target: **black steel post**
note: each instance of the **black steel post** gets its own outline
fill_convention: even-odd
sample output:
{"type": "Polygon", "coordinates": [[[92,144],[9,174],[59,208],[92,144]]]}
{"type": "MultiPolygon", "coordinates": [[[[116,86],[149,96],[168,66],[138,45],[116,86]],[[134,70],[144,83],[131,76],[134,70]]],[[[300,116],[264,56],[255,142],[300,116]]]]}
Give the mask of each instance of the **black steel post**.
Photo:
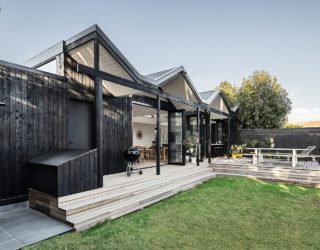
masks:
{"type": "Polygon", "coordinates": [[[231,144],[230,146],[231,140],[230,128],[230,124],[231,120],[230,122],[230,117],[228,117],[228,138],[227,149],[228,153],[227,151],[228,160],[230,158],[231,144]]]}
{"type": "Polygon", "coordinates": [[[207,147],[208,147],[207,151],[208,155],[207,154],[208,159],[208,163],[211,163],[211,113],[209,110],[208,114],[207,125],[208,130],[207,131],[208,135],[207,136],[207,147]]]}
{"type": "Polygon", "coordinates": [[[160,175],[160,157],[161,139],[160,122],[160,97],[158,94],[157,99],[157,124],[156,141],[156,174],[159,175],[160,175]]]}
{"type": "MultiPolygon", "coordinates": [[[[95,145],[97,149],[98,163],[97,165],[98,169],[97,173],[98,175],[98,186],[101,187],[103,186],[103,151],[102,153],[103,147],[103,99],[102,78],[97,76],[95,78],[95,89],[94,87],[95,93],[95,126],[96,130],[95,137],[95,145]]],[[[94,44],[94,68],[99,71],[99,43],[97,39],[95,39],[94,44]]]]}

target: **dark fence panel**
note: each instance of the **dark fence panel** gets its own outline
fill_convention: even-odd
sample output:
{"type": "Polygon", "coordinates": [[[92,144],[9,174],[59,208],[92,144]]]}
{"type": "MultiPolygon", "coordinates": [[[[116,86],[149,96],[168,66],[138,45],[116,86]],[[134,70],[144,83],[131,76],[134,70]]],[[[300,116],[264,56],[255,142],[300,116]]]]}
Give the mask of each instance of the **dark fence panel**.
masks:
{"type": "Polygon", "coordinates": [[[26,162],[31,159],[45,153],[65,148],[67,145],[67,85],[65,78],[51,74],[4,62],[0,62],[0,100],[7,105],[0,108],[0,204],[4,204],[26,198],[28,186],[28,176],[26,162]]]}
{"type": "Polygon", "coordinates": [[[302,128],[292,129],[283,128],[279,129],[251,129],[239,130],[237,134],[237,140],[236,140],[238,144],[244,143],[248,141],[253,139],[261,141],[265,141],[267,137],[272,137],[275,143],[275,147],[284,148],[305,148],[308,146],[317,146],[317,147],[313,154],[320,154],[320,128],[302,128]]]}

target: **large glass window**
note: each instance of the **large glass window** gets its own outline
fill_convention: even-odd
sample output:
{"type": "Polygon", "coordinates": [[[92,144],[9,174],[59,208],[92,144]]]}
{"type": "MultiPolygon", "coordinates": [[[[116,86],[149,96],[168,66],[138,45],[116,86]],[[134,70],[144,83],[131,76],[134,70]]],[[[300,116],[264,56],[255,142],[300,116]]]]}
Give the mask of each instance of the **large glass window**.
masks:
{"type": "Polygon", "coordinates": [[[222,122],[218,122],[217,125],[217,143],[223,143],[223,126],[222,122]]]}
{"type": "Polygon", "coordinates": [[[172,163],[182,163],[183,161],[183,113],[181,112],[171,112],[173,113],[169,113],[169,151],[170,149],[169,158],[169,162],[172,163]]]}

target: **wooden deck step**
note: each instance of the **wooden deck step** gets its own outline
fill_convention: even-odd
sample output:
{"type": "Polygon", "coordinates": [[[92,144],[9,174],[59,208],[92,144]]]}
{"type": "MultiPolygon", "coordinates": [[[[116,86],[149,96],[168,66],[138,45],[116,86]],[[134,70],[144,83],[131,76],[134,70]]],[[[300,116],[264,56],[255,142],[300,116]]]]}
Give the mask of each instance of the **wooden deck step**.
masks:
{"type": "Polygon", "coordinates": [[[318,183],[320,184],[320,180],[312,177],[308,177],[289,175],[277,175],[270,173],[264,173],[256,171],[235,171],[237,170],[231,171],[223,171],[219,170],[221,171],[216,171],[217,175],[219,172],[219,174],[228,173],[236,175],[250,175],[263,177],[274,178],[280,180],[288,181],[293,180],[294,182],[299,181],[303,182],[305,181],[309,182],[318,183]]]}
{"type": "Polygon", "coordinates": [[[100,192],[90,195],[92,196],[79,197],[81,198],[71,200],[63,203],[59,203],[59,208],[64,211],[65,215],[68,216],[96,207],[129,197],[137,195],[141,193],[149,191],[163,187],[171,184],[181,180],[188,180],[207,173],[212,173],[212,169],[208,168],[204,168],[195,170],[183,172],[172,176],[166,176],[166,178],[158,178],[151,181],[139,182],[134,185],[126,186],[120,189],[105,189],[105,192],[100,192]]]}
{"type": "Polygon", "coordinates": [[[198,175],[191,178],[181,179],[167,185],[163,186],[159,186],[158,188],[150,190],[119,200],[106,204],[90,209],[68,216],[67,217],[67,221],[74,226],[77,231],[82,230],[95,225],[100,222],[106,220],[114,219],[126,214],[137,210],[166,198],[184,190],[191,188],[197,185],[214,177],[216,175],[211,171],[209,172],[204,172],[198,175]]]}
{"type": "Polygon", "coordinates": [[[320,188],[320,183],[318,182],[310,181],[295,179],[291,179],[279,178],[271,176],[262,175],[256,174],[250,174],[234,173],[230,173],[224,172],[226,173],[219,172],[215,174],[218,176],[231,176],[250,177],[255,178],[263,180],[276,182],[285,183],[295,184],[303,186],[320,188]]]}
{"type": "Polygon", "coordinates": [[[284,169],[280,167],[273,167],[275,168],[267,167],[256,166],[250,165],[252,166],[236,165],[220,165],[212,164],[211,166],[214,172],[219,176],[236,176],[253,177],[261,179],[279,182],[288,183],[292,183],[301,185],[305,186],[320,187],[320,175],[318,171],[308,170],[284,169]]]}
{"type": "Polygon", "coordinates": [[[305,169],[297,168],[293,169],[290,162],[288,165],[281,164],[277,164],[275,161],[274,163],[270,162],[266,162],[260,163],[256,165],[253,165],[252,162],[248,163],[241,163],[233,162],[235,163],[225,162],[214,162],[209,165],[214,166],[230,166],[249,167],[256,167],[269,169],[280,168],[286,170],[292,170],[302,172],[306,171],[309,172],[314,172],[320,174],[320,170],[318,169],[305,169]]]}
{"type": "Polygon", "coordinates": [[[318,170],[311,170],[299,169],[295,169],[291,167],[287,167],[277,166],[271,167],[260,165],[237,165],[231,164],[233,165],[221,164],[211,164],[210,167],[217,168],[234,168],[251,170],[252,169],[256,169],[270,171],[280,170],[284,172],[291,172],[305,174],[316,176],[320,176],[320,171],[318,170]]]}
{"type": "Polygon", "coordinates": [[[313,173],[301,173],[293,171],[289,171],[278,169],[271,169],[251,168],[243,168],[235,166],[222,167],[220,166],[215,166],[214,168],[213,166],[213,171],[218,172],[240,173],[247,174],[253,174],[258,173],[256,174],[272,176],[279,178],[286,178],[290,179],[290,178],[294,179],[309,180],[320,183],[320,175],[313,173]]]}
{"type": "MultiPolygon", "coordinates": [[[[130,180],[129,176],[128,179],[125,183],[121,183],[106,187],[104,187],[92,190],[79,193],[62,197],[61,196],[58,200],[59,204],[66,204],[78,200],[82,198],[85,199],[90,196],[95,195],[101,194],[107,192],[114,191],[139,184],[150,182],[154,181],[156,179],[160,179],[159,180],[168,178],[168,176],[164,175],[159,175],[161,176],[155,178],[145,177],[143,175],[137,180],[130,180]]],[[[182,170],[184,171],[179,170],[179,171],[172,172],[172,176],[178,176],[176,175],[191,173],[197,171],[210,171],[210,169],[209,168],[199,167],[189,167],[182,170]]]]}

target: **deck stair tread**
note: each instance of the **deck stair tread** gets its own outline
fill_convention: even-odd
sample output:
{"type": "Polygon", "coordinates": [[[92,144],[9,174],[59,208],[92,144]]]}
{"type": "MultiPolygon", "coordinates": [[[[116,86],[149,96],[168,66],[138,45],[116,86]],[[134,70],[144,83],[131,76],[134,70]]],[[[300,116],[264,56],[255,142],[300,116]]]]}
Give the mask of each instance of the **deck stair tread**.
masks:
{"type": "Polygon", "coordinates": [[[255,174],[250,174],[232,173],[224,173],[220,172],[215,174],[218,176],[231,176],[250,177],[254,177],[258,179],[268,180],[270,181],[281,182],[297,184],[314,187],[320,188],[320,183],[318,182],[304,180],[294,179],[288,179],[280,178],[272,176],[268,176],[255,174]]]}
{"type": "Polygon", "coordinates": [[[145,182],[134,185],[128,186],[121,189],[111,190],[106,189],[106,191],[95,194],[60,204],[59,203],[59,208],[66,211],[66,214],[69,215],[76,213],[82,210],[86,210],[96,206],[102,205],[122,199],[148,191],[163,187],[172,183],[182,180],[190,179],[205,173],[212,173],[212,169],[209,168],[196,171],[184,173],[179,175],[167,176],[167,178],[163,178],[152,181],[145,182]]]}
{"type": "Polygon", "coordinates": [[[92,209],[80,212],[74,215],[68,216],[68,221],[73,221],[74,219],[81,218],[87,215],[89,211],[90,212],[98,212],[100,211],[105,212],[106,208],[113,209],[114,207],[121,206],[124,204],[126,204],[130,201],[138,201],[141,199],[139,198],[148,197],[151,195],[163,192],[167,190],[171,190],[172,187],[181,186],[181,184],[189,183],[208,176],[214,176],[213,172],[210,173],[202,174],[201,176],[191,179],[193,180],[186,179],[188,180],[181,180],[167,186],[158,189],[152,190],[123,199],[97,207],[92,209]]]}
{"type": "Polygon", "coordinates": [[[268,167],[248,165],[220,165],[212,164],[211,166],[214,172],[219,176],[240,176],[255,177],[261,179],[273,181],[289,183],[293,183],[307,186],[320,187],[320,174],[318,171],[310,170],[302,170],[290,168],[282,168],[279,166],[275,166],[274,168],[268,167]]]}
{"type": "MultiPolygon", "coordinates": [[[[90,196],[97,195],[108,192],[116,191],[116,193],[120,189],[131,187],[132,187],[139,184],[145,184],[149,182],[153,182],[154,180],[158,180],[167,179],[168,177],[169,176],[165,176],[161,175],[160,177],[154,178],[144,177],[140,178],[137,180],[129,180],[124,183],[121,183],[106,187],[104,187],[92,190],[79,193],[67,196],[61,197],[58,200],[59,204],[69,204],[76,201],[81,199],[85,199],[90,196]]],[[[179,171],[172,172],[172,176],[184,175],[189,173],[193,173],[199,171],[210,171],[210,168],[196,167],[190,167],[186,169],[185,168],[183,172],[179,171]]]]}
{"type": "Polygon", "coordinates": [[[297,166],[294,170],[292,167],[290,162],[290,167],[289,165],[273,163],[272,162],[268,162],[261,164],[253,165],[252,162],[248,163],[241,164],[234,162],[235,163],[225,162],[220,161],[222,162],[214,162],[210,164],[212,168],[212,166],[228,166],[247,167],[255,167],[269,169],[280,168],[286,170],[291,170],[299,172],[304,172],[304,171],[317,173],[320,174],[320,170],[318,169],[306,169],[298,167],[297,166]]]}
{"type": "Polygon", "coordinates": [[[320,180],[319,178],[309,177],[304,177],[292,175],[280,175],[269,173],[264,173],[256,171],[239,171],[233,170],[235,171],[230,171],[224,170],[226,171],[220,170],[215,172],[218,173],[228,173],[239,174],[256,175],[268,177],[273,178],[281,179],[285,180],[306,181],[311,181],[320,184],[320,180]]]}
{"type": "Polygon", "coordinates": [[[254,172],[262,174],[269,174],[285,177],[308,178],[312,178],[315,180],[319,180],[320,182],[320,174],[316,173],[312,171],[306,172],[298,172],[293,169],[291,170],[286,170],[274,168],[275,169],[268,169],[256,167],[246,167],[230,166],[226,167],[218,166],[214,166],[213,169],[214,171],[235,172],[247,172],[249,173],[254,172]]]}
{"type": "MultiPolygon", "coordinates": [[[[164,199],[172,196],[180,192],[193,188],[198,185],[199,185],[215,176],[216,175],[213,175],[199,181],[195,182],[193,182],[170,191],[165,194],[160,195],[155,198],[150,199],[146,202],[140,204],[136,206],[133,206],[127,209],[115,210],[116,211],[107,217],[108,220],[112,220],[120,217],[124,215],[138,210],[153,204],[160,201],[164,199]]],[[[76,226],[76,230],[81,230],[85,229],[89,226],[91,226],[96,224],[96,222],[92,223],[94,224],[88,223],[87,222],[85,226],[76,226]]],[[[105,219],[100,220],[104,222],[105,219]]]]}
{"type": "Polygon", "coordinates": [[[205,171],[198,175],[183,179],[179,179],[174,182],[164,186],[159,186],[158,188],[150,190],[134,195],[109,203],[86,210],[69,216],[67,216],[67,222],[71,223],[76,229],[76,230],[80,230],[86,228],[106,219],[113,219],[144,207],[184,190],[195,186],[205,181],[214,177],[215,175],[212,171],[205,171]]]}
{"type": "Polygon", "coordinates": [[[240,164],[222,164],[218,163],[220,164],[211,164],[210,167],[229,167],[246,168],[263,169],[270,170],[277,169],[287,171],[292,171],[300,173],[310,173],[319,174],[320,176],[320,170],[309,169],[293,168],[291,167],[293,166],[286,166],[274,165],[270,166],[266,165],[262,165],[258,164],[259,165],[247,164],[246,165],[240,164]]]}
{"type": "Polygon", "coordinates": [[[128,182],[116,184],[111,186],[104,187],[76,194],[77,195],[71,195],[67,198],[65,197],[61,197],[66,199],[62,200],[59,200],[59,204],[61,204],[61,206],[67,206],[74,203],[82,200],[86,200],[89,197],[99,196],[100,195],[114,193],[118,193],[120,189],[121,190],[132,190],[133,188],[154,183],[156,181],[166,181],[170,179],[178,178],[203,172],[213,171],[212,170],[211,168],[201,168],[194,169],[196,168],[188,169],[188,170],[170,175],[171,176],[161,176],[154,178],[140,178],[136,180],[132,181],[130,181],[130,177],[128,177],[128,182]]]}

